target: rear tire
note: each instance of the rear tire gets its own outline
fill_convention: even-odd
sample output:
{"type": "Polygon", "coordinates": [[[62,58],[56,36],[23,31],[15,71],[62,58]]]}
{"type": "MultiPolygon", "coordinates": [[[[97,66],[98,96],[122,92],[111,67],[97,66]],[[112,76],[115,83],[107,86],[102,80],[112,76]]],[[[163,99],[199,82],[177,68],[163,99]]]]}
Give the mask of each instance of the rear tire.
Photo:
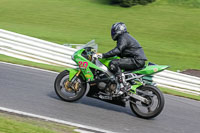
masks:
{"type": "Polygon", "coordinates": [[[164,97],[162,93],[157,87],[149,85],[145,86],[143,86],[139,88],[138,89],[145,92],[145,93],[149,93],[150,95],[141,94],[137,94],[148,99],[149,101],[150,99],[150,103],[148,105],[144,103],[143,103],[140,101],[132,98],[130,102],[130,106],[132,111],[139,117],[141,118],[148,119],[153,118],[160,114],[164,107],[164,97]],[[154,106],[155,109],[152,112],[153,107],[154,106]],[[154,105],[152,104],[156,103],[158,104],[154,105]],[[155,99],[156,97],[157,99],[157,100],[155,99]],[[146,107],[146,111],[145,109],[146,107]],[[143,111],[144,109],[144,113],[143,111]]]}
{"type": "Polygon", "coordinates": [[[69,102],[73,102],[78,100],[85,94],[86,90],[86,84],[82,82],[84,81],[81,76],[78,76],[76,80],[74,81],[74,85],[77,84],[78,84],[78,90],[76,91],[73,89],[69,87],[66,88],[65,85],[68,81],[69,83],[69,72],[65,70],[66,71],[61,72],[56,78],[54,84],[55,91],[58,96],[59,97],[63,100],[69,102]]]}

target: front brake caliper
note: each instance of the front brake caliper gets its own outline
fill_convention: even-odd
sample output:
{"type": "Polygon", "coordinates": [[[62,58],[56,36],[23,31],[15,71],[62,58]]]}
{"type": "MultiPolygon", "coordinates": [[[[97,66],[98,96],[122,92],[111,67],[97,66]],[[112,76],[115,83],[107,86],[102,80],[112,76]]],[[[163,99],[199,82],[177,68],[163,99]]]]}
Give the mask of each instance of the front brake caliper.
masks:
{"type": "Polygon", "coordinates": [[[70,82],[71,81],[68,81],[64,83],[65,90],[69,92],[73,91],[72,90],[70,86],[69,88],[70,82]]]}

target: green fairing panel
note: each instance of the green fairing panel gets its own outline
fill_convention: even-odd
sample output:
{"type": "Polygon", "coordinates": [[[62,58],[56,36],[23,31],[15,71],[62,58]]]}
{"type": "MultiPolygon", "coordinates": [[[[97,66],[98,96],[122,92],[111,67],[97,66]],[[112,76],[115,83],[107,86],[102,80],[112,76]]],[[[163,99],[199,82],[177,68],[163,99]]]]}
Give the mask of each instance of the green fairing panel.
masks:
{"type": "Polygon", "coordinates": [[[65,70],[69,71],[69,81],[71,81],[71,80],[76,74],[79,70],[79,69],[68,68],[65,70]]]}
{"type": "Polygon", "coordinates": [[[131,92],[135,94],[136,94],[136,89],[144,84],[141,83],[139,82],[138,81],[136,85],[132,85],[131,88],[131,92]]]}
{"type": "Polygon", "coordinates": [[[120,59],[120,57],[114,56],[115,57],[105,58],[99,59],[99,61],[107,67],[109,68],[109,66],[110,62],[114,59],[120,59]]]}
{"type": "Polygon", "coordinates": [[[151,65],[149,66],[145,66],[145,68],[137,71],[133,71],[133,73],[140,74],[151,75],[151,74],[159,72],[169,67],[170,66],[162,65],[151,65]]]}
{"type": "Polygon", "coordinates": [[[80,65],[79,62],[79,61],[86,62],[87,62],[89,67],[88,68],[90,67],[98,70],[102,70],[101,69],[91,62],[82,56],[81,53],[85,50],[83,49],[82,49],[78,51],[74,54],[75,62],[80,65]]]}
{"type": "MultiPolygon", "coordinates": [[[[153,79],[152,81],[153,76],[149,75],[150,76],[146,76],[142,77],[143,80],[145,84],[153,85],[153,79]]],[[[135,94],[136,94],[136,89],[141,86],[143,85],[143,83],[136,81],[136,84],[131,86],[131,92],[135,94]]]]}
{"type": "Polygon", "coordinates": [[[84,50],[85,49],[82,49],[78,51],[73,55],[76,63],[78,64],[87,82],[88,81],[92,81],[94,78],[94,76],[91,70],[89,69],[91,68],[96,69],[102,71],[102,69],[97,66],[93,63],[85,58],[81,55],[84,50]]]}

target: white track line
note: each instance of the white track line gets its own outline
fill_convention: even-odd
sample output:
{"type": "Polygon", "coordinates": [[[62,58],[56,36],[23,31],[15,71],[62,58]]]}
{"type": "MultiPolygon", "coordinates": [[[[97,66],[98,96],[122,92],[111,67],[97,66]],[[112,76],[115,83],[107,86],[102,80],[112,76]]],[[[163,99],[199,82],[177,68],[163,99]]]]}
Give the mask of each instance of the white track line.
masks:
{"type": "Polygon", "coordinates": [[[84,133],[93,133],[97,132],[106,133],[115,133],[110,131],[109,131],[93,127],[80,124],[75,123],[62,120],[57,119],[44,116],[34,114],[21,111],[11,109],[2,107],[0,107],[0,110],[5,112],[17,114],[23,116],[25,116],[35,118],[42,119],[42,120],[54,122],[67,125],[72,126],[79,128],[84,128],[82,129],[75,129],[78,131],[84,133]],[[92,131],[87,131],[87,130],[91,130],[92,131]]]}
{"type": "Polygon", "coordinates": [[[75,129],[74,131],[82,133],[94,133],[96,132],[86,131],[78,129],[75,129]]]}

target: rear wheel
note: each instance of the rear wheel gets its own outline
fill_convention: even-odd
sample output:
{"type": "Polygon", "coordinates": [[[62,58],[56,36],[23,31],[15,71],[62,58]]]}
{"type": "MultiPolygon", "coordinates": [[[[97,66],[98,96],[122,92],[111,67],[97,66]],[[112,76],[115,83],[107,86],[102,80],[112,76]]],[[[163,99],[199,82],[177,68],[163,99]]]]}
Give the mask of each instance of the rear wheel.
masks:
{"type": "Polygon", "coordinates": [[[69,80],[69,73],[68,71],[64,71],[60,73],[57,77],[54,84],[55,91],[58,96],[63,100],[68,102],[72,102],[80,99],[84,94],[86,90],[86,84],[82,82],[84,81],[83,80],[81,76],[78,76],[72,84],[69,80]]]}
{"type": "Polygon", "coordinates": [[[149,101],[148,104],[133,98],[130,101],[130,106],[132,111],[138,116],[142,118],[149,119],[155,117],[160,114],[163,109],[164,105],[164,97],[162,93],[157,87],[148,85],[147,86],[143,86],[137,89],[137,95],[139,95],[145,98],[149,101]]]}

